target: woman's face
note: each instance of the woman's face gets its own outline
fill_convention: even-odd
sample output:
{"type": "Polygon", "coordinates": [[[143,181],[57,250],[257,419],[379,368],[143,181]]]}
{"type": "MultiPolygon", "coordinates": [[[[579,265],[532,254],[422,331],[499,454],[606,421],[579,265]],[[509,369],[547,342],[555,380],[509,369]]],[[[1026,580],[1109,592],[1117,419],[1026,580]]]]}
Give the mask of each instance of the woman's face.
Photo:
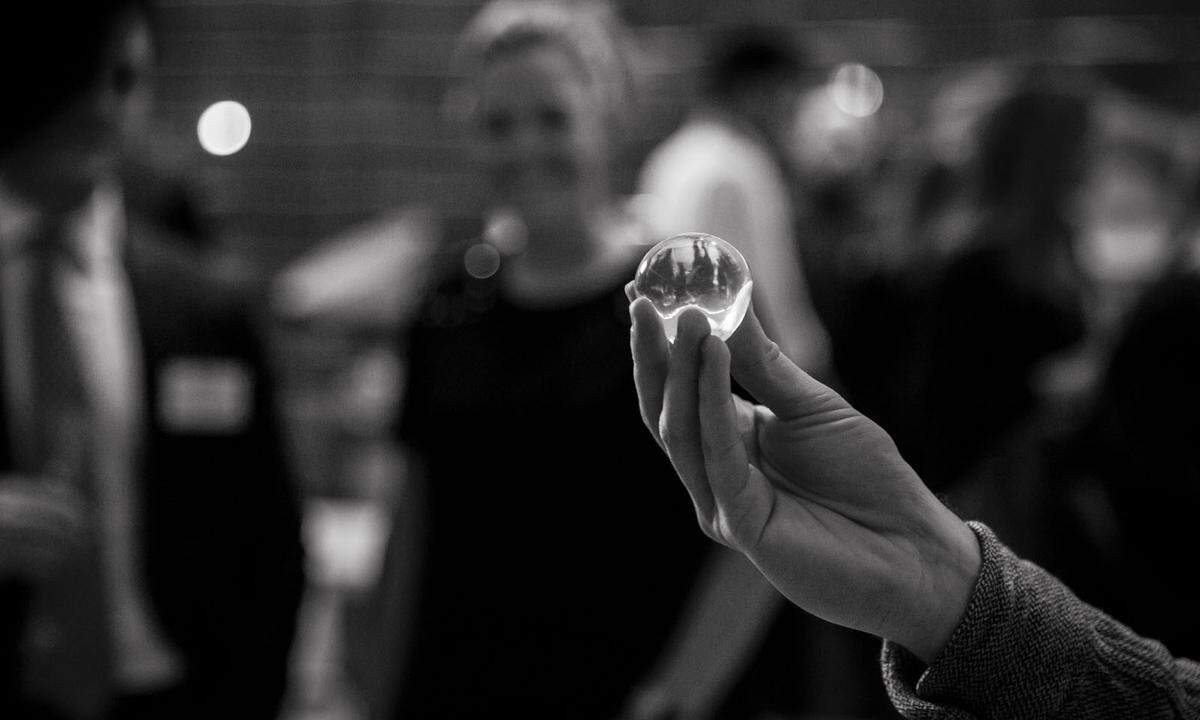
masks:
{"type": "Polygon", "coordinates": [[[579,68],[566,52],[550,44],[539,44],[495,59],[487,65],[480,80],[478,126],[484,158],[496,197],[515,208],[529,225],[581,222],[591,196],[606,187],[606,150],[605,113],[597,93],[583,79],[579,68]]]}

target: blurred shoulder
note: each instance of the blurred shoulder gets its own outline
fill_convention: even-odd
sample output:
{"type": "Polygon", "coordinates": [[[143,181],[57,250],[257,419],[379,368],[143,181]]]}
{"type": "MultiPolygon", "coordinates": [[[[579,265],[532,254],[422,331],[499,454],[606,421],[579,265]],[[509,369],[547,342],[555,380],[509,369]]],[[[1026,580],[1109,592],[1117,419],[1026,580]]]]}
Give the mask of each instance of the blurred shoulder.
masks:
{"type": "Polygon", "coordinates": [[[704,203],[703,198],[717,187],[737,188],[755,197],[768,195],[772,198],[785,181],[778,164],[764,144],[741,127],[717,117],[704,116],[687,120],[678,130],[658,147],[644,166],[640,179],[640,190],[659,197],[665,202],[674,206],[704,203]]]}
{"type": "Polygon", "coordinates": [[[653,151],[647,165],[648,170],[661,172],[675,168],[708,167],[715,169],[724,168],[729,160],[738,160],[743,152],[756,157],[762,150],[755,143],[730,125],[714,117],[700,116],[686,120],[653,151]]]}

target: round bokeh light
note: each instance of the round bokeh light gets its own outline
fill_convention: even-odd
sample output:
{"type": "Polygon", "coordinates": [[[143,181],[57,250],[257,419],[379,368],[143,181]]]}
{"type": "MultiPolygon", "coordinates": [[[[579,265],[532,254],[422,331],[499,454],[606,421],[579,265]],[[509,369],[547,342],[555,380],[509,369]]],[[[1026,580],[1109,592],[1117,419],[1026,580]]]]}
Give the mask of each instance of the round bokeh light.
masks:
{"type": "Polygon", "coordinates": [[[486,242],[478,242],[468,248],[464,255],[464,266],[469,275],[478,279],[490,278],[499,270],[501,258],[500,254],[496,247],[486,242]]]}
{"type": "Polygon", "coordinates": [[[197,135],[200,143],[204,150],[214,155],[223,156],[230,155],[242,149],[248,141],[251,133],[251,120],[247,109],[241,104],[231,99],[210,105],[201,115],[197,125],[197,135]]]}
{"type": "Polygon", "coordinates": [[[834,71],[830,89],[834,103],[841,111],[853,117],[866,118],[876,113],[882,105],[884,97],[884,90],[882,80],[871,68],[859,63],[847,63],[840,66],[834,71]]]}

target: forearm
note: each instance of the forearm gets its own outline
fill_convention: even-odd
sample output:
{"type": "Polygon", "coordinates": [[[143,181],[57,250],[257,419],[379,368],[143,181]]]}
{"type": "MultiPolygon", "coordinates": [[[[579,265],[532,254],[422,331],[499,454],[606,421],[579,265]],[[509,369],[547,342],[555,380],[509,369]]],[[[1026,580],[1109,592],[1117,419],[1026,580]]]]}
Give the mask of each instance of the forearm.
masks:
{"type": "Polygon", "coordinates": [[[1200,664],[1174,659],[1160,643],[1140,637],[1105,614],[1079,600],[1065,586],[1039,568],[1014,556],[983,526],[973,525],[983,552],[983,565],[965,615],[946,645],[928,667],[897,645],[886,642],[883,655],[884,678],[894,705],[909,718],[1068,717],[1200,717],[1200,664]]]}
{"type": "Polygon", "coordinates": [[[721,546],[715,546],[698,578],[689,603],[659,664],[654,683],[688,705],[715,709],[754,653],[783,602],[783,598],[744,556],[721,546]]]}

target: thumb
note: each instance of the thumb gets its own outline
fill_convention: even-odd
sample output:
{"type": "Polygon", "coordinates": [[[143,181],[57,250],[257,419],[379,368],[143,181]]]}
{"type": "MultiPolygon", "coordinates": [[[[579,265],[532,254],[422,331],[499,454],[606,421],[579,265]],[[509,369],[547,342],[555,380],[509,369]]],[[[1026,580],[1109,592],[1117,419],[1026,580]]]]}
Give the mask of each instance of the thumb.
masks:
{"type": "Polygon", "coordinates": [[[831,402],[841,405],[846,404],[837,393],[813,378],[791,361],[765,333],[751,304],[742,322],[726,343],[730,351],[732,376],[761,403],[771,410],[779,419],[786,420],[806,415],[817,409],[829,409],[831,402]]]}

